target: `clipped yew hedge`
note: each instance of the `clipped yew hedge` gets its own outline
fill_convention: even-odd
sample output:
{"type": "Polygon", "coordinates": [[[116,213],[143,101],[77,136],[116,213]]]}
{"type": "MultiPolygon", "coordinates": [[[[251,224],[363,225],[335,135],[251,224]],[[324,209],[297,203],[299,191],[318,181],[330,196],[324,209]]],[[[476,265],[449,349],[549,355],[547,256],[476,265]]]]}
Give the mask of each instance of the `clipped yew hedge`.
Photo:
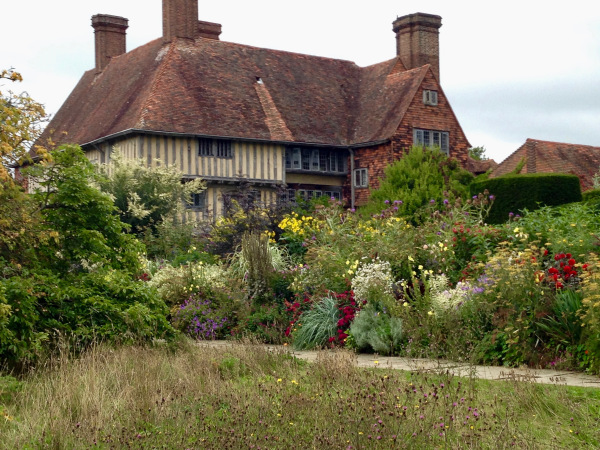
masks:
{"type": "Polygon", "coordinates": [[[579,179],[576,175],[564,174],[528,174],[524,175],[510,175],[473,182],[470,186],[471,195],[476,195],[486,189],[496,198],[486,221],[491,224],[505,223],[509,218],[509,213],[519,214],[525,209],[531,211],[543,206],[555,206],[568,203],[582,201],[582,194],[579,179]]]}
{"type": "Polygon", "coordinates": [[[600,202],[600,189],[592,189],[594,190],[589,190],[583,193],[582,192],[582,197],[583,201],[597,203],[595,202],[600,202]]]}

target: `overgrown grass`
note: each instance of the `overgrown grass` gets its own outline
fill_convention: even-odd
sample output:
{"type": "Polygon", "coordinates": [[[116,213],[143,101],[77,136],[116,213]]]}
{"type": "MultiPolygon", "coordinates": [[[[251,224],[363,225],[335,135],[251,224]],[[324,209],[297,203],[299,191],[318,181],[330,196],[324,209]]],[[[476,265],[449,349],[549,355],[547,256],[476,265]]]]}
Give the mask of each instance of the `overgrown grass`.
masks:
{"type": "Polygon", "coordinates": [[[314,363],[299,361],[283,352],[249,344],[234,344],[216,348],[183,343],[180,349],[127,347],[117,348],[95,348],[79,359],[61,358],[39,369],[21,383],[1,383],[0,427],[0,448],[144,448],[297,449],[458,448],[597,448],[600,444],[600,390],[535,384],[521,381],[494,382],[443,374],[438,375],[402,372],[389,369],[360,369],[355,366],[354,354],[342,351],[321,352],[314,363]]]}

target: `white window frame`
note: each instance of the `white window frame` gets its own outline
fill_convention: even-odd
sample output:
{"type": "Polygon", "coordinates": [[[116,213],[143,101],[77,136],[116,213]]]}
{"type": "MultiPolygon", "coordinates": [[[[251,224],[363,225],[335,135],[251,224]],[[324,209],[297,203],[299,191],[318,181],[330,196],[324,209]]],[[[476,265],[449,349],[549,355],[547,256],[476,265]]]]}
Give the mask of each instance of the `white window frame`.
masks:
{"type": "Polygon", "coordinates": [[[420,129],[413,129],[413,144],[416,146],[421,145],[430,148],[439,148],[444,154],[449,155],[449,133],[444,131],[420,129]]]}
{"type": "Polygon", "coordinates": [[[368,169],[366,168],[360,168],[354,170],[353,178],[354,186],[360,188],[368,187],[368,169]]]}
{"type": "Polygon", "coordinates": [[[424,90],[423,93],[423,102],[425,105],[434,106],[438,105],[438,92],[433,90],[424,90]]]}

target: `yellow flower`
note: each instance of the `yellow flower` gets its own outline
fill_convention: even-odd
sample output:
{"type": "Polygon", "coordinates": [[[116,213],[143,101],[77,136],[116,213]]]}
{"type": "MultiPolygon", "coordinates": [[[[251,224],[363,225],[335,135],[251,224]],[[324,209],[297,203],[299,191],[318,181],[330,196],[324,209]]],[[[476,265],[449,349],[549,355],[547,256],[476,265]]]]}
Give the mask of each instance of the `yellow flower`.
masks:
{"type": "Polygon", "coordinates": [[[282,378],[278,378],[277,380],[278,384],[280,382],[282,382],[282,378]]]}
{"type": "Polygon", "coordinates": [[[429,316],[434,315],[434,312],[430,310],[428,313],[428,315],[431,315],[429,316]]]}
{"type": "Polygon", "coordinates": [[[292,380],[291,383],[293,384],[297,384],[299,383],[295,380],[292,380]]]}
{"type": "Polygon", "coordinates": [[[419,270],[423,270],[423,266],[421,265],[419,265],[418,268],[419,270]]]}
{"type": "Polygon", "coordinates": [[[412,262],[414,262],[414,259],[410,256],[408,256],[408,260],[412,262]]]}

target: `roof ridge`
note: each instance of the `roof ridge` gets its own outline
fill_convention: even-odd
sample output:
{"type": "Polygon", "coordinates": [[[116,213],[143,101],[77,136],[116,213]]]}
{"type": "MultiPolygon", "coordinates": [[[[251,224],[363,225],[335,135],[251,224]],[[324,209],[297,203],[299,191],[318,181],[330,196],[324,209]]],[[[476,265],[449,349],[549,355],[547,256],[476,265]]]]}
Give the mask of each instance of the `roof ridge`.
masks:
{"type": "Polygon", "coordinates": [[[144,102],[140,107],[140,115],[137,124],[137,128],[145,128],[145,120],[149,110],[149,105],[154,97],[158,90],[159,81],[168,69],[169,65],[164,62],[171,59],[171,56],[174,52],[177,39],[174,40],[161,48],[156,57],[158,59],[160,58],[159,62],[160,68],[156,70],[155,74],[149,94],[146,97],[144,102]]]}

